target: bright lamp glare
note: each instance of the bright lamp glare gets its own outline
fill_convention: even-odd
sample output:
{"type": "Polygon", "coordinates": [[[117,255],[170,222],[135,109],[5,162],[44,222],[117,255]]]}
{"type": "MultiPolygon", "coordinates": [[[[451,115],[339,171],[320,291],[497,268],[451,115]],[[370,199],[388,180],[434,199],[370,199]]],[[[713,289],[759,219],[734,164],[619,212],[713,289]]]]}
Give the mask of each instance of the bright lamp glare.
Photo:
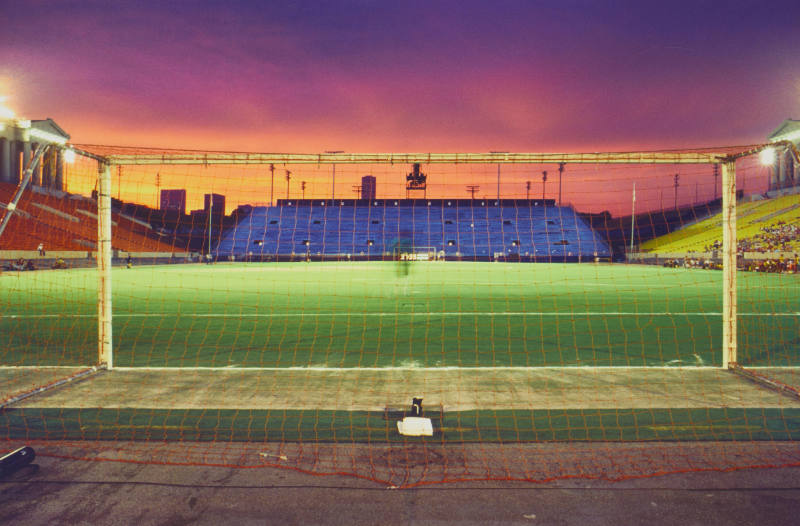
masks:
{"type": "Polygon", "coordinates": [[[774,148],[766,148],[759,153],[759,160],[762,165],[766,166],[770,166],[775,164],[776,160],[776,153],[774,148]]]}
{"type": "Polygon", "coordinates": [[[64,153],[64,161],[70,164],[75,162],[76,156],[75,151],[71,149],[66,149],[64,153]]]}
{"type": "Polygon", "coordinates": [[[5,120],[9,120],[13,119],[17,116],[16,115],[14,111],[4,106],[3,107],[1,101],[0,103],[0,119],[5,120]]]}

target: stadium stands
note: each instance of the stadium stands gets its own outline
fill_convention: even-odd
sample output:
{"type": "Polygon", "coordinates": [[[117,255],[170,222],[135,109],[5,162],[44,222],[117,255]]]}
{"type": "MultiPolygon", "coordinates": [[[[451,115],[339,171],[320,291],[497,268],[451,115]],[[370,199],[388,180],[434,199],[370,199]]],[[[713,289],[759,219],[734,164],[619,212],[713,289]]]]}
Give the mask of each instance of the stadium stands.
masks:
{"type": "MultiPolygon", "coordinates": [[[[788,252],[800,251],[800,237],[797,232],[800,225],[800,205],[797,195],[787,195],[773,199],[747,202],[737,204],[737,237],[739,241],[738,250],[745,252],[784,251],[788,252]]],[[[716,214],[664,236],[648,241],[642,245],[642,251],[667,253],[708,252],[721,247],[721,229],[722,219],[721,214],[716,214]]]]}
{"type": "MultiPolygon", "coordinates": [[[[0,249],[35,250],[39,243],[43,243],[47,250],[80,251],[92,250],[96,247],[97,231],[96,203],[88,198],[59,192],[57,196],[47,192],[29,191],[22,195],[18,208],[11,218],[7,228],[0,240],[0,249]]],[[[173,246],[156,239],[154,234],[148,234],[149,228],[142,223],[115,212],[112,216],[113,240],[113,248],[130,252],[173,252],[173,246]]],[[[0,182],[0,203],[6,204],[11,201],[16,190],[16,185],[0,182]]]]}
{"type": "Polygon", "coordinates": [[[388,200],[350,200],[324,201],[318,200],[280,201],[276,207],[253,207],[248,213],[240,215],[238,224],[223,234],[215,250],[215,257],[289,258],[357,258],[379,259],[391,256],[398,245],[407,246],[409,252],[430,249],[447,259],[533,261],[572,261],[610,257],[609,246],[569,207],[556,207],[551,201],[442,199],[388,200]]]}

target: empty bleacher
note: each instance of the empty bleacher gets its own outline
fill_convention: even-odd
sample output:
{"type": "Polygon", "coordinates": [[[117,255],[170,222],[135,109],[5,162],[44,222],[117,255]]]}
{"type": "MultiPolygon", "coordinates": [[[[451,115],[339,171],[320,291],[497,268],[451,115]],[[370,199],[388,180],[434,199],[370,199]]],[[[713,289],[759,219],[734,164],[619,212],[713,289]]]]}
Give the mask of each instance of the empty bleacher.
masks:
{"type": "MultiPolygon", "coordinates": [[[[83,251],[92,250],[96,247],[97,233],[96,202],[81,196],[67,194],[51,195],[50,193],[25,190],[18,204],[18,209],[11,217],[7,227],[0,240],[0,250],[35,250],[39,243],[43,243],[48,251],[83,251]]],[[[121,214],[112,213],[112,248],[130,252],[170,252],[174,249],[170,244],[157,240],[155,234],[149,233],[147,227],[121,214]]],[[[4,205],[12,201],[17,186],[12,184],[0,183],[0,202],[4,205]]]]}
{"type": "Polygon", "coordinates": [[[392,255],[400,242],[415,251],[431,249],[448,259],[485,260],[558,261],[588,260],[596,257],[607,258],[611,255],[608,246],[570,207],[547,206],[542,201],[439,199],[397,200],[386,199],[373,201],[355,200],[323,200],[281,201],[276,207],[253,207],[248,213],[240,215],[238,223],[223,234],[215,250],[216,257],[288,258],[357,259],[381,259],[392,255]]]}

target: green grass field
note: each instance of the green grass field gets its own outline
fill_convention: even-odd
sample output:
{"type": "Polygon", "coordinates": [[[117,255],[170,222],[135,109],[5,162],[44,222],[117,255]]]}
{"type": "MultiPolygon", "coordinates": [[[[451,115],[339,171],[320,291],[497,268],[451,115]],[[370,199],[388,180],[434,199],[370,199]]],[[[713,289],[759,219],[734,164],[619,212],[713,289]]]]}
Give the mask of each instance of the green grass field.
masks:
{"type": "MultiPolygon", "coordinates": [[[[391,262],[355,262],[143,266],[113,269],[113,338],[115,367],[320,367],[324,368],[566,366],[719,366],[721,361],[721,272],[626,265],[414,262],[407,277],[391,262]]],[[[235,409],[172,407],[166,399],[164,408],[80,408],[57,404],[34,407],[8,407],[0,410],[0,437],[6,439],[392,442],[421,440],[398,436],[395,423],[381,412],[341,410],[235,409]]],[[[435,442],[719,440],[797,440],[800,436],[800,409],[794,407],[700,408],[677,407],[598,409],[587,399],[586,409],[449,410],[435,418],[435,442]]],[[[97,275],[93,269],[0,274],[0,366],[94,365],[97,360],[97,275]]],[[[800,365],[800,289],[797,276],[739,273],[739,361],[750,366],[800,365]]],[[[490,397],[493,390],[490,370],[482,387],[490,397]]],[[[233,393],[242,393],[240,386],[224,386],[233,393]]]]}
{"type": "MultiPolygon", "coordinates": [[[[407,277],[392,262],[354,262],[350,263],[290,263],[145,266],[113,269],[114,335],[114,366],[151,367],[329,367],[616,366],[715,365],[721,364],[721,273],[717,271],[673,269],[629,265],[414,262],[407,277]]],[[[0,365],[90,365],[96,363],[96,272],[91,269],[0,274],[0,365]]],[[[739,362],[751,366],[800,365],[800,276],[739,273],[739,362]]]]}

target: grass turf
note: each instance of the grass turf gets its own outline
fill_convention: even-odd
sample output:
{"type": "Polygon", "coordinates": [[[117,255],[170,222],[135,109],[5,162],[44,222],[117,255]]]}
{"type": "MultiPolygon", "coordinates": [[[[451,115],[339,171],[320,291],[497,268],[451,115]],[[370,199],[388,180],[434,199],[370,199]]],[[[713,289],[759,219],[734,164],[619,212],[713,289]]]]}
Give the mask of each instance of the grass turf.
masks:
{"type": "MultiPolygon", "coordinates": [[[[565,366],[719,365],[721,350],[721,272],[627,265],[414,262],[407,277],[391,262],[184,265],[114,268],[114,358],[116,366],[207,367],[565,366]]],[[[0,274],[0,365],[84,365],[96,362],[96,272],[88,269],[0,274]]],[[[800,365],[800,290],[798,276],[739,273],[739,362],[748,365],[800,365]]]]}

